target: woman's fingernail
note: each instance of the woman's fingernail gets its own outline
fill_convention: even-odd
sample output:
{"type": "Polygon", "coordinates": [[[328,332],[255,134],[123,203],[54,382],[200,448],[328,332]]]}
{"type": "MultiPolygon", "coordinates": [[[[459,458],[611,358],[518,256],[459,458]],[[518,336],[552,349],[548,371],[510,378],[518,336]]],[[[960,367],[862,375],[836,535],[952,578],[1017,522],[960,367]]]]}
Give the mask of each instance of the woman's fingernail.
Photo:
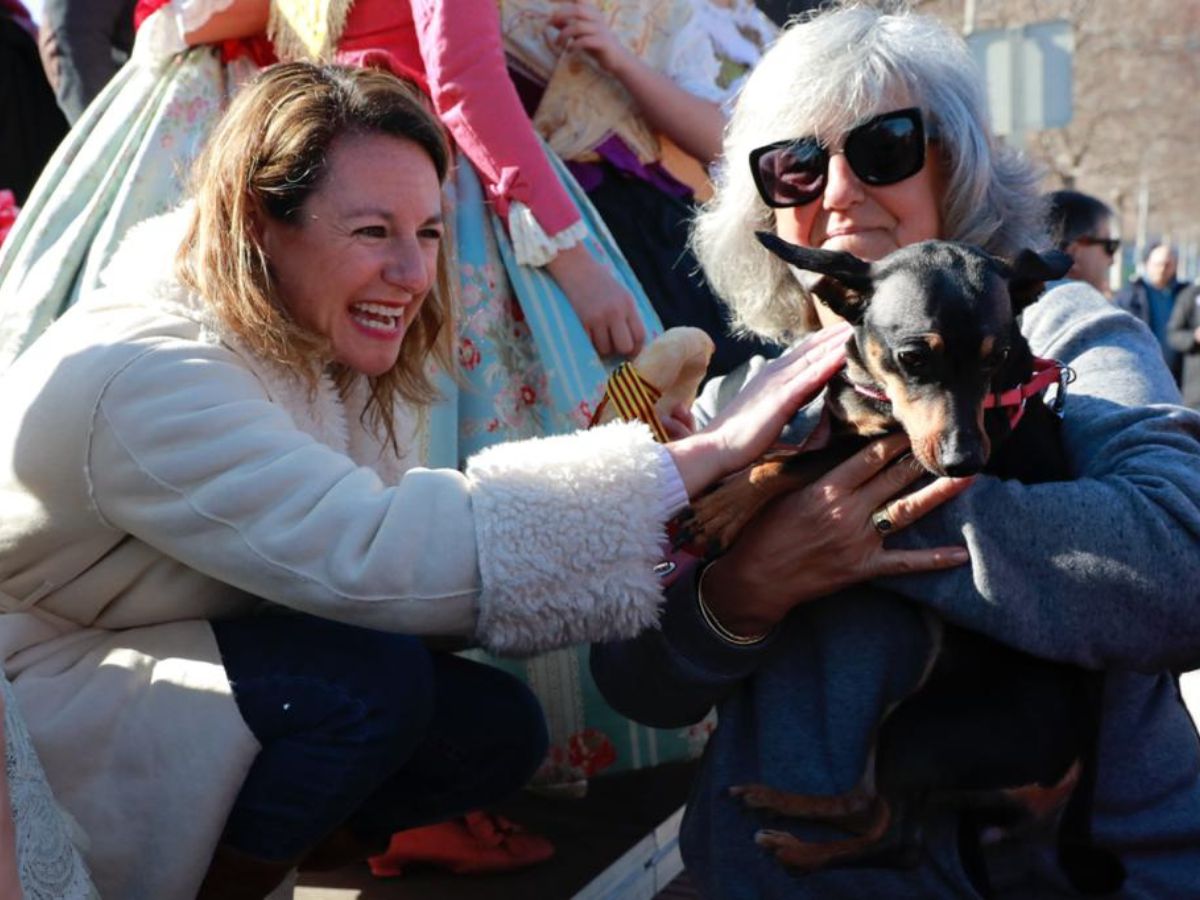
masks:
{"type": "Polygon", "coordinates": [[[950,548],[946,554],[947,561],[957,564],[964,564],[970,561],[970,554],[966,547],[950,548]]]}

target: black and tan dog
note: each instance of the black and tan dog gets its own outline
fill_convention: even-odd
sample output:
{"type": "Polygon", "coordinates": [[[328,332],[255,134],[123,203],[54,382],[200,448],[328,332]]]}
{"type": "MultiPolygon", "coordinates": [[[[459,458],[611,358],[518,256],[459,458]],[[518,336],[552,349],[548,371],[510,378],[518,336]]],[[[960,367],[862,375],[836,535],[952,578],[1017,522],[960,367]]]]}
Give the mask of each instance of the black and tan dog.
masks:
{"type": "MultiPolygon", "coordinates": [[[[1046,280],[1063,276],[1072,262],[1064,254],[1024,251],[1010,263],[965,245],[931,240],[904,248],[872,264],[846,253],[802,248],[761,232],[762,243],[792,266],[819,276],[812,289],[821,301],[854,326],[845,369],[829,383],[826,402],[834,438],[826,448],[812,453],[776,451],[696,502],[680,529],[685,541],[714,555],[729,546],[742,526],[770,499],[808,483],[873,437],[901,429],[908,433],[915,459],[933,475],[963,476],[983,472],[1028,482],[1062,481],[1070,475],[1060,441],[1058,416],[1042,402],[1042,391],[1065,370],[1034,358],[1019,328],[1018,315],[1041,295],[1046,280]]],[[[921,686],[879,723],[870,769],[856,790],[841,796],[799,796],[761,785],[734,786],[732,793],[753,809],[834,825],[847,833],[844,839],[808,843],[783,830],[762,830],[757,839],[785,864],[800,870],[918,860],[917,811],[932,804],[948,804],[962,812],[966,865],[979,865],[978,834],[990,827],[1058,827],[1059,862],[1076,889],[1087,894],[1109,893],[1121,885],[1125,871],[1114,855],[1095,846],[1090,839],[1090,808],[1099,722],[1101,675],[1036,658],[939,620],[937,648],[921,686]]],[[[986,874],[977,869],[976,882],[986,884],[986,874]]]]}

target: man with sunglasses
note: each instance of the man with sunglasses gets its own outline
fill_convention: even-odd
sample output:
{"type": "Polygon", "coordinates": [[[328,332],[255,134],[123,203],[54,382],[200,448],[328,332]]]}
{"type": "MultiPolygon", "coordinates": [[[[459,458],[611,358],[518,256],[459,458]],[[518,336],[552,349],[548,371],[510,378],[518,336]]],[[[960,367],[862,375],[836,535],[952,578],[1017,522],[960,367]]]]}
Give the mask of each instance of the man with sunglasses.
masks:
{"type": "MultiPolygon", "coordinates": [[[[753,783],[808,796],[869,799],[873,737],[888,708],[908,696],[927,670],[930,618],[939,616],[1039,657],[1105,670],[1091,825],[1095,836],[1128,870],[1120,897],[1192,897],[1200,870],[1200,747],[1171,673],[1200,661],[1200,416],[1177,407],[1178,395],[1152,336],[1081,282],[1053,287],[1022,315],[1021,330],[1036,355],[1059,360],[1076,372],[1061,425],[1075,480],[1029,485],[982,474],[941,506],[929,502],[931,491],[953,494],[940,479],[897,497],[917,474],[908,462],[888,465],[905,447],[898,435],[877,442],[809,485],[764,507],[724,554],[678,571],[666,592],[659,626],[631,640],[592,647],[592,672],[612,707],[637,720],[662,727],[685,727],[716,706],[718,714],[679,833],[683,860],[701,895],[725,900],[996,897],[1008,900],[1072,896],[1051,835],[1037,829],[987,829],[964,811],[927,804],[908,823],[921,839],[866,863],[789,871],[767,848],[787,844],[783,831],[833,859],[846,830],[755,808],[756,796],[730,790],[753,783]],[[900,577],[887,568],[917,550],[941,554],[945,568],[916,564],[900,577]]],[[[960,36],[930,16],[886,13],[865,3],[848,3],[786,28],[744,84],[723,139],[725,165],[694,229],[698,260],[742,328],[785,344],[838,318],[808,292],[809,282],[760,245],[754,232],[765,230],[803,247],[849,252],[869,263],[925,239],[960,240],[1004,258],[1044,244],[1043,210],[1032,165],[990,133],[980,77],[960,36]]],[[[692,411],[701,423],[755,391],[752,372],[772,369],[761,361],[709,384],[692,411]]],[[[929,732],[952,737],[976,711],[999,701],[982,691],[930,713],[929,732]]],[[[820,441],[823,400],[798,413],[783,439],[820,441]]],[[[937,336],[896,322],[895,337],[938,351],[937,336]]],[[[831,816],[852,831],[854,803],[830,803],[831,816]]]]}
{"type": "Polygon", "coordinates": [[[1149,327],[1158,340],[1165,360],[1178,385],[1181,379],[1182,356],[1168,338],[1168,325],[1178,297],[1187,284],[1176,279],[1177,253],[1169,243],[1159,242],[1151,247],[1145,259],[1142,275],[1135,278],[1114,297],[1115,304],[1141,320],[1149,327]]]}
{"type": "Polygon", "coordinates": [[[1060,190],[1046,194],[1047,228],[1052,244],[1072,257],[1074,264],[1066,277],[1089,283],[1107,297],[1110,293],[1109,276],[1121,240],[1112,236],[1113,211],[1106,204],[1091,195],[1071,190],[1060,190]]]}

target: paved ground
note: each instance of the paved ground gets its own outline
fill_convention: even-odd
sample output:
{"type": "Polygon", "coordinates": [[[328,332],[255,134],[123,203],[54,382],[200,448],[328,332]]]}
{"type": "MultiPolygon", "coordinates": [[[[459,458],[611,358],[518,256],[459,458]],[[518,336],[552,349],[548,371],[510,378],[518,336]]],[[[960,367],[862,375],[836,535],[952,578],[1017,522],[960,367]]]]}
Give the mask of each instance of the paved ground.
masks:
{"type": "MultiPolygon", "coordinates": [[[[538,900],[566,900],[671,812],[682,800],[691,771],[686,763],[677,767],[665,766],[653,771],[597,780],[591,796],[582,801],[547,801],[528,797],[503,810],[506,815],[556,840],[557,858],[523,874],[468,878],[425,872],[392,881],[374,880],[365,866],[307,879],[295,891],[294,900],[507,900],[534,898],[538,900]]],[[[1195,721],[1200,722],[1200,670],[1181,676],[1182,695],[1195,721]]],[[[685,876],[661,893],[658,900],[682,900],[696,896],[685,876]]]]}

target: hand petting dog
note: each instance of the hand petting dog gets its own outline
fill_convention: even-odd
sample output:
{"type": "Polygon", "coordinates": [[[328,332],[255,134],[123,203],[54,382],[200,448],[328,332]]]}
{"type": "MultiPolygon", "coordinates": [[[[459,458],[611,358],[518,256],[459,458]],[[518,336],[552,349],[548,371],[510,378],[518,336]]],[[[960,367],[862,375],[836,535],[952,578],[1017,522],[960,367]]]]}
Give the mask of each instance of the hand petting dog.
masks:
{"type": "Polygon", "coordinates": [[[885,507],[898,531],[969,488],[974,478],[939,478],[912,493],[897,496],[927,474],[906,452],[910,444],[902,433],[875,441],[809,485],[773,500],[744,528],[729,550],[710,564],[706,576],[706,604],[722,624],[737,635],[757,635],[771,630],[795,607],[871,578],[956,567],[970,561],[966,547],[956,546],[914,550],[887,550],[880,532],[872,525],[872,514],[885,507]]]}

